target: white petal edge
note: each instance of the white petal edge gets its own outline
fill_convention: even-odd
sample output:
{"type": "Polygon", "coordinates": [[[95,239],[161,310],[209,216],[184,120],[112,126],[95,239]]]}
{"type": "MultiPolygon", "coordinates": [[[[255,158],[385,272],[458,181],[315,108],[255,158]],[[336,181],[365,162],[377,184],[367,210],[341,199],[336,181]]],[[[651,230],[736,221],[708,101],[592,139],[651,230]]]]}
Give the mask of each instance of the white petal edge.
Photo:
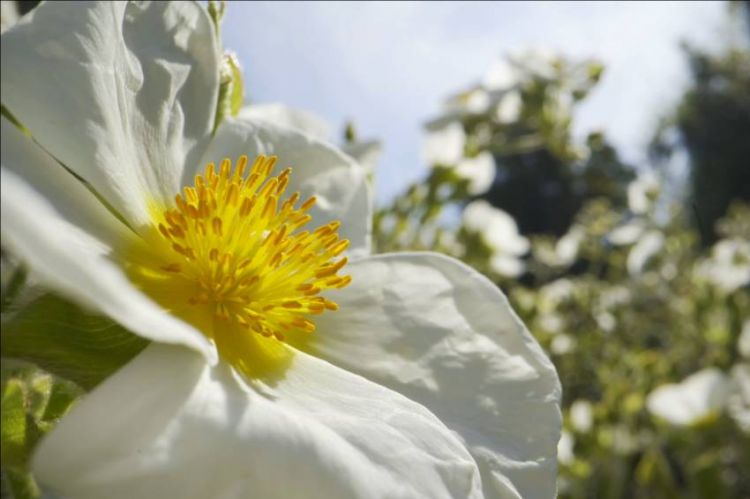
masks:
{"type": "Polygon", "coordinates": [[[318,333],[310,346],[316,354],[337,365],[401,393],[428,408],[462,438],[479,465],[485,497],[549,498],[554,496],[556,479],[556,448],[561,428],[560,401],[561,389],[555,368],[511,308],[503,294],[487,279],[457,260],[433,253],[400,253],[374,256],[350,263],[345,270],[354,277],[350,286],[329,295],[341,306],[337,312],[323,315],[316,319],[318,333]]]}
{"type": "Polygon", "coordinates": [[[61,422],[42,442],[33,457],[32,468],[39,482],[61,496],[81,499],[107,497],[112,499],[178,497],[182,499],[262,497],[348,499],[428,497],[432,499],[481,497],[475,462],[452,433],[426,409],[396,393],[300,352],[280,380],[244,382],[224,362],[211,369],[197,354],[181,347],[154,344],[88,395],[61,422]]]}
{"type": "Polygon", "coordinates": [[[148,222],[148,200],[171,199],[179,189],[184,165],[197,161],[212,129],[218,91],[219,51],[211,22],[205,10],[196,2],[44,2],[2,35],[2,102],[48,152],[87,181],[123,215],[135,225],[148,222]]]}
{"type": "Polygon", "coordinates": [[[261,104],[252,104],[241,109],[238,115],[239,119],[245,119],[250,121],[261,120],[273,123],[279,126],[294,129],[323,141],[330,140],[331,132],[330,126],[325,120],[310,112],[303,110],[290,107],[280,103],[263,103],[261,104]]]}
{"type": "MultiPolygon", "coordinates": [[[[248,155],[251,162],[257,154],[278,156],[276,174],[289,165],[293,170],[287,190],[288,194],[299,190],[303,199],[313,195],[318,199],[310,213],[314,219],[309,226],[321,225],[339,219],[342,223],[339,233],[341,237],[350,240],[349,255],[355,257],[369,254],[371,233],[371,194],[364,170],[351,158],[340,151],[332,145],[294,129],[288,128],[260,119],[227,119],[220,127],[206,151],[201,164],[201,168],[210,161],[218,162],[227,157],[234,161],[242,154],[248,155]]],[[[185,183],[192,183],[194,172],[186,173],[185,183]]]]}
{"type": "Polygon", "coordinates": [[[202,352],[211,363],[217,360],[216,348],[202,334],[191,326],[169,315],[134,287],[120,269],[109,257],[113,247],[135,236],[110,214],[85,187],[28,138],[3,119],[0,211],[2,242],[27,264],[34,276],[39,282],[84,306],[105,314],[136,334],[155,341],[183,344],[202,352]]]}

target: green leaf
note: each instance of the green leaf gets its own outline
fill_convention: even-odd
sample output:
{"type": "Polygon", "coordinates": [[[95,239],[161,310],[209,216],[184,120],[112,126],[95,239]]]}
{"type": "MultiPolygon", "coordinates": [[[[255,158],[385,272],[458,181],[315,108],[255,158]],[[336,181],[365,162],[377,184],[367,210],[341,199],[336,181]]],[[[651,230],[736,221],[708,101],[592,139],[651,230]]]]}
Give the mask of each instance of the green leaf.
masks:
{"type": "Polygon", "coordinates": [[[91,389],[134,357],[147,345],[148,341],[131,333],[109,319],[92,314],[63,299],[49,293],[31,303],[2,325],[2,357],[21,359],[37,365],[50,373],[74,382],[86,390],[91,389]]]}
{"type": "Polygon", "coordinates": [[[6,383],[2,394],[1,411],[1,449],[0,456],[4,466],[23,466],[27,458],[27,419],[26,415],[24,385],[20,379],[11,379],[6,383]]]}

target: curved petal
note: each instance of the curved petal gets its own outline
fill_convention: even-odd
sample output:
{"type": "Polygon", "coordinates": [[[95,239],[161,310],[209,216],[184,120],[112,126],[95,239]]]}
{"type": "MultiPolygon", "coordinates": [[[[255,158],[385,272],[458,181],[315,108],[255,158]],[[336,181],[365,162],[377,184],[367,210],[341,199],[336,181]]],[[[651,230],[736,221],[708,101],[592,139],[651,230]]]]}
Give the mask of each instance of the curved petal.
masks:
{"type": "Polygon", "coordinates": [[[82,304],[104,313],[135,333],[155,341],[184,344],[200,351],[212,362],[217,361],[215,347],[197,330],[169,315],[134,287],[123,273],[109,258],[113,247],[134,235],[110,214],[86,188],[29,139],[21,134],[3,118],[2,123],[2,153],[0,210],[2,242],[26,263],[40,282],[82,304]]]}
{"type": "Polygon", "coordinates": [[[295,129],[321,140],[328,140],[331,134],[330,127],[326,121],[312,113],[299,109],[292,108],[280,103],[266,103],[262,104],[252,104],[241,109],[239,113],[239,118],[251,121],[258,120],[262,120],[276,124],[276,125],[295,129]]]}
{"type": "Polygon", "coordinates": [[[485,497],[551,498],[555,495],[556,467],[556,446],[560,435],[561,419],[559,406],[561,389],[555,369],[538,344],[512,310],[503,294],[487,279],[454,259],[431,253],[402,253],[367,258],[348,264],[347,271],[354,278],[348,287],[330,294],[340,307],[336,313],[324,314],[316,319],[317,331],[313,347],[317,354],[339,366],[399,392],[426,407],[461,436],[479,465],[485,497]]]}
{"type": "Polygon", "coordinates": [[[32,463],[36,478],[61,496],[81,498],[239,498],[243,497],[324,498],[466,498],[481,495],[475,463],[453,434],[426,409],[400,395],[300,352],[282,380],[243,382],[224,362],[210,369],[199,356],[183,348],[154,344],[81,401],[40,445],[32,463]]]}
{"type": "MultiPolygon", "coordinates": [[[[211,161],[217,162],[226,157],[235,159],[244,153],[251,158],[259,154],[278,156],[280,167],[293,167],[287,192],[301,191],[303,198],[313,195],[317,198],[317,203],[310,213],[313,217],[313,225],[322,225],[336,218],[343,223],[339,232],[342,237],[350,240],[349,255],[356,256],[369,253],[371,220],[370,190],[363,169],[350,158],[331,145],[296,130],[280,126],[263,120],[227,119],[222,124],[206,151],[200,167],[211,161]]],[[[185,184],[191,183],[195,171],[186,172],[185,184]]]]}
{"type": "Polygon", "coordinates": [[[195,2],[44,2],[2,36],[2,102],[31,132],[37,142],[65,165],[86,180],[119,211],[136,225],[148,220],[147,197],[171,199],[179,189],[183,167],[196,161],[212,127],[218,91],[219,55],[211,21],[203,8],[195,2]]]}

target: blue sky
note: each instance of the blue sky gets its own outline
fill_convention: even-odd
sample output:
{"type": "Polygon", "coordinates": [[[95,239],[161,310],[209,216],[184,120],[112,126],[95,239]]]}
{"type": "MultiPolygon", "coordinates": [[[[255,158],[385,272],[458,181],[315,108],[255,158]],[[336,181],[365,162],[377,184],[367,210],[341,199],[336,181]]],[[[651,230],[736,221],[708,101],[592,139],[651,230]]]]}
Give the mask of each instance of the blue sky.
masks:
{"type": "Polygon", "coordinates": [[[571,57],[596,57],[608,66],[601,84],[578,112],[575,131],[580,136],[593,129],[604,129],[629,160],[642,163],[642,149],[660,114],[666,112],[687,82],[687,69],[678,44],[686,39],[698,45],[716,47],[727,38],[725,19],[727,7],[723,2],[644,3],[550,2],[446,2],[362,3],[230,2],[223,26],[224,45],[236,52],[245,69],[247,94],[254,102],[280,102],[316,113],[328,121],[337,137],[346,119],[353,119],[362,138],[379,138],[385,146],[378,171],[378,199],[381,203],[427,172],[420,156],[423,123],[438,112],[443,97],[480,79],[496,57],[515,49],[543,46],[571,57]]]}

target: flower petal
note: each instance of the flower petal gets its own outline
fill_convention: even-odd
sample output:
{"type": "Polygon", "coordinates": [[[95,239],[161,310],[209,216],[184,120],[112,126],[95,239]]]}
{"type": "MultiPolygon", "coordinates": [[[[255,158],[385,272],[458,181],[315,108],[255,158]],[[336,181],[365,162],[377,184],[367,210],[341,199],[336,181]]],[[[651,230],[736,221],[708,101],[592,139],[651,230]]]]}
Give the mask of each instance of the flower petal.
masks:
{"type": "Polygon", "coordinates": [[[148,220],[147,197],[170,199],[179,189],[183,166],[197,160],[212,128],[218,90],[218,49],[210,19],[200,4],[190,2],[44,2],[2,36],[2,102],[30,131],[43,148],[87,181],[122,214],[136,225],[148,220]]]}
{"type": "MultiPolygon", "coordinates": [[[[350,158],[331,145],[296,130],[258,119],[227,119],[222,125],[203,156],[202,166],[211,161],[218,162],[227,156],[233,160],[246,153],[251,159],[257,154],[278,155],[280,168],[291,166],[293,170],[287,192],[301,191],[303,199],[313,195],[318,199],[310,213],[313,217],[313,224],[322,225],[334,219],[341,220],[342,226],[339,232],[342,238],[350,239],[350,255],[354,256],[369,253],[371,220],[370,193],[364,170],[350,158]]],[[[185,178],[185,183],[192,180],[193,172],[185,178]]]]}
{"type": "Polygon", "coordinates": [[[113,245],[134,236],[104,208],[86,188],[29,139],[21,134],[3,118],[2,123],[1,213],[2,242],[27,264],[37,280],[75,301],[104,313],[135,333],[156,341],[184,344],[203,352],[210,361],[216,362],[216,350],[200,332],[166,313],[134,287],[118,267],[109,258],[113,245]]]}
{"type": "Polygon", "coordinates": [[[300,352],[282,378],[271,381],[244,382],[224,362],[210,369],[199,356],[183,348],[154,344],[80,402],[39,446],[32,467],[40,482],[62,496],[81,498],[199,498],[272,497],[295,498],[457,498],[480,497],[478,474],[474,461],[451,432],[428,411],[401,395],[300,352]]]}
{"type": "Polygon", "coordinates": [[[336,313],[324,314],[316,320],[318,332],[310,346],[321,356],[337,365],[401,393],[428,408],[461,437],[479,464],[485,497],[553,497],[555,492],[556,448],[560,433],[560,384],[554,367],[510,307],[505,297],[489,280],[454,259],[431,253],[401,253],[367,258],[348,264],[347,269],[354,279],[348,287],[330,295],[341,307],[336,313]]]}
{"type": "Polygon", "coordinates": [[[239,114],[239,118],[251,121],[261,120],[273,123],[279,126],[295,129],[321,140],[328,140],[331,134],[330,126],[326,121],[312,113],[299,109],[292,108],[280,103],[265,103],[263,104],[255,104],[242,108],[239,114]]]}

